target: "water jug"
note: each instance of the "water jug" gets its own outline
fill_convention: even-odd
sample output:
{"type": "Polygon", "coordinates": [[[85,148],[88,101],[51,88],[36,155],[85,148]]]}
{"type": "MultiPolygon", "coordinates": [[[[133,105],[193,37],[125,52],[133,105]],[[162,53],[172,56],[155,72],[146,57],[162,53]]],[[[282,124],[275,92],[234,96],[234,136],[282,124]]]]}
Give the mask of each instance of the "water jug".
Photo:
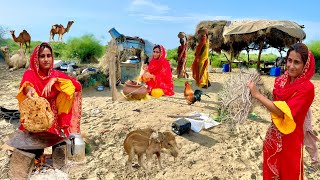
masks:
{"type": "Polygon", "coordinates": [[[69,137],[70,140],[65,142],[67,143],[67,149],[68,159],[73,160],[79,162],[83,161],[85,158],[85,143],[82,138],[80,133],[71,133],[69,137]]]}
{"type": "Polygon", "coordinates": [[[70,64],[68,64],[67,68],[67,72],[73,72],[73,66],[70,64]]]}

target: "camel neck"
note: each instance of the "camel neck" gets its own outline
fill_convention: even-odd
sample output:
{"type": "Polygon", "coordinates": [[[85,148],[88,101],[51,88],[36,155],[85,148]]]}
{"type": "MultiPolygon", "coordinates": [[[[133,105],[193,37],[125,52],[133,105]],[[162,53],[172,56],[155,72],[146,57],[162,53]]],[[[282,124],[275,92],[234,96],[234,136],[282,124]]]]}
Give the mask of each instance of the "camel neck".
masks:
{"type": "Polygon", "coordinates": [[[17,36],[16,38],[15,34],[12,34],[13,39],[16,43],[17,40],[17,36]]]}

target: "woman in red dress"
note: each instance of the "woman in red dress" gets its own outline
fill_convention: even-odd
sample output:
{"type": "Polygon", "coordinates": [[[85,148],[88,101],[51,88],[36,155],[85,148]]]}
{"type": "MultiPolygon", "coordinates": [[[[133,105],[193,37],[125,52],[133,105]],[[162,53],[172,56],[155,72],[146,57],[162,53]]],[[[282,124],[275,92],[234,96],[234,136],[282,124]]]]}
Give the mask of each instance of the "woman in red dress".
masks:
{"type": "Polygon", "coordinates": [[[273,91],[273,101],[270,100],[257,91],[255,84],[252,81],[247,83],[253,97],[260,101],[271,113],[272,122],[267,132],[263,146],[263,179],[268,179],[294,180],[303,179],[303,152],[304,136],[303,127],[305,118],[308,110],[311,105],[314,98],[314,86],[310,81],[315,71],[315,61],[313,55],[303,43],[296,43],[289,48],[286,59],[286,72],[282,75],[276,78],[273,91]]]}
{"type": "MultiPolygon", "coordinates": [[[[26,70],[23,76],[20,84],[20,88],[17,97],[20,105],[24,99],[35,96],[40,96],[46,98],[50,104],[52,110],[54,114],[54,122],[51,128],[46,131],[61,136],[62,130],[67,137],[71,131],[72,133],[71,124],[80,124],[72,122],[76,117],[79,122],[80,115],[81,109],[75,109],[74,105],[78,105],[79,108],[81,108],[81,92],[81,84],[75,79],[68,76],[64,73],[60,71],[53,69],[54,60],[53,53],[51,46],[47,43],[43,43],[35,48],[33,53],[30,58],[30,69],[26,70]]],[[[18,129],[25,130],[22,124],[18,129]]]]}
{"type": "Polygon", "coordinates": [[[174,89],[170,64],[168,60],[166,58],[166,52],[163,46],[159,45],[156,45],[153,49],[153,55],[151,60],[148,66],[145,65],[144,69],[145,71],[142,76],[141,78],[146,84],[148,89],[152,96],[153,92],[151,91],[155,90],[155,91],[160,89],[164,95],[169,96],[175,95],[174,94],[173,89],[174,89]]]}

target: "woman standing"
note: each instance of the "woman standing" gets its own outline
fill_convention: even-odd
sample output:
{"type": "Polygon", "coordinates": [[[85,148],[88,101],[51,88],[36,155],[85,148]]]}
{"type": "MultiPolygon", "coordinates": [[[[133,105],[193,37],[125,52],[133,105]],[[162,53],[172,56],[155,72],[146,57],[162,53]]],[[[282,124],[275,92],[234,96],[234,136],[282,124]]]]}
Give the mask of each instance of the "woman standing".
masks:
{"type": "MultiPolygon", "coordinates": [[[[75,124],[71,122],[72,118],[80,115],[72,114],[72,112],[76,112],[81,113],[81,109],[77,110],[72,108],[74,100],[76,99],[79,105],[79,99],[76,98],[81,98],[81,94],[79,95],[75,95],[75,92],[81,92],[81,84],[76,80],[68,76],[64,73],[53,69],[54,60],[53,53],[51,46],[47,43],[43,43],[35,48],[33,53],[30,58],[30,69],[26,70],[23,76],[20,84],[20,88],[17,97],[20,105],[24,99],[29,98],[35,96],[40,96],[45,98],[50,104],[50,106],[54,114],[54,121],[52,126],[47,132],[53,133],[61,136],[61,130],[68,136],[70,132],[70,124],[75,124]]],[[[18,129],[25,130],[22,124],[18,129]]]]}
{"type": "Polygon", "coordinates": [[[303,179],[303,152],[304,136],[303,127],[306,115],[311,104],[314,98],[314,86],[310,81],[315,71],[315,63],[313,55],[303,43],[296,43],[289,48],[286,59],[286,71],[283,75],[276,78],[273,91],[273,101],[270,100],[257,91],[255,84],[252,82],[248,82],[248,86],[250,89],[252,96],[261,102],[271,113],[272,122],[267,132],[263,146],[263,178],[269,180],[269,179],[294,180],[303,179]]]}
{"type": "Polygon", "coordinates": [[[165,58],[166,54],[164,47],[160,45],[156,45],[153,49],[153,55],[151,60],[148,66],[146,64],[144,68],[145,72],[142,76],[142,81],[146,82],[147,87],[152,96],[154,94],[159,94],[163,95],[170,96],[174,95],[173,88],[173,84],[171,68],[169,63],[167,59],[165,58]],[[161,91],[163,92],[158,92],[161,91]]]}
{"type": "Polygon", "coordinates": [[[188,45],[187,38],[186,34],[182,32],[181,31],[178,35],[178,36],[180,40],[180,46],[178,48],[177,52],[178,56],[177,63],[178,63],[177,68],[177,77],[180,78],[187,78],[189,77],[186,71],[186,65],[187,49],[188,45]]]}
{"type": "Polygon", "coordinates": [[[201,88],[206,88],[210,87],[209,77],[208,68],[209,63],[208,60],[209,48],[208,29],[206,28],[199,28],[198,33],[200,40],[196,48],[195,54],[195,58],[191,68],[192,70],[192,75],[196,82],[196,85],[201,88]]]}

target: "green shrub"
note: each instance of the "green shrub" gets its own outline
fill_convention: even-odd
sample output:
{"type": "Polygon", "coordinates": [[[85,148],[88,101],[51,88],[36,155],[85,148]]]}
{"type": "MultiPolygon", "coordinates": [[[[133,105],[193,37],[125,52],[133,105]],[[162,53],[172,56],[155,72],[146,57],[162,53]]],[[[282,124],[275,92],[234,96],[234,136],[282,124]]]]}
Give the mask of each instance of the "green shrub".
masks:
{"type": "Polygon", "coordinates": [[[88,63],[97,62],[97,58],[98,60],[104,53],[105,48],[100,43],[92,34],[88,34],[78,38],[73,38],[68,40],[65,48],[62,52],[62,56],[69,59],[76,59],[80,61],[80,63],[88,63]]]}
{"type": "MultiPolygon", "coordinates": [[[[221,60],[222,61],[227,61],[227,60],[223,52],[221,54],[215,53],[209,53],[209,59],[212,67],[215,68],[222,68],[221,60]]],[[[172,67],[176,67],[177,65],[176,59],[178,58],[177,52],[177,48],[174,49],[168,50],[167,51],[167,58],[170,62],[172,67]]],[[[274,54],[268,53],[270,54],[262,54],[261,57],[261,66],[263,61],[274,61],[278,56],[274,54]]],[[[194,51],[190,50],[188,50],[187,55],[187,61],[186,65],[189,69],[194,60],[194,51]]],[[[240,53],[238,57],[234,58],[240,61],[248,61],[248,58],[247,53],[240,53]]],[[[250,60],[252,60],[256,62],[258,58],[258,54],[250,54],[249,56],[250,60]]],[[[232,63],[232,68],[236,68],[238,67],[237,64],[232,63]]],[[[252,64],[254,65],[250,65],[249,67],[256,67],[256,64],[252,64]]]]}
{"type": "MultiPolygon", "coordinates": [[[[8,38],[1,41],[0,42],[0,47],[5,46],[7,46],[9,48],[9,52],[12,53],[14,53],[18,51],[20,47],[19,44],[13,41],[12,38],[8,38]]],[[[32,53],[35,47],[41,43],[41,41],[31,41],[30,46],[30,53],[32,53]]],[[[25,45],[23,45],[23,49],[25,49],[25,45]]],[[[28,46],[27,52],[29,51],[29,47],[28,46]]]]}
{"type": "Polygon", "coordinates": [[[57,60],[58,59],[68,59],[64,57],[63,58],[64,51],[66,48],[67,44],[61,43],[52,43],[50,44],[53,50],[55,59],[57,60]]]}
{"type": "MultiPolygon", "coordinates": [[[[173,49],[167,50],[167,57],[166,57],[170,62],[172,67],[177,67],[177,62],[176,62],[178,58],[177,49],[176,47],[175,49],[173,49]]],[[[186,59],[187,57],[186,67],[191,67],[192,62],[193,64],[194,58],[194,51],[190,50],[187,51],[187,55],[186,59]]]]}
{"type": "Polygon", "coordinates": [[[315,59],[316,67],[316,72],[319,72],[320,70],[320,40],[316,40],[312,41],[308,44],[307,45],[310,50],[313,54],[315,59]]]}

